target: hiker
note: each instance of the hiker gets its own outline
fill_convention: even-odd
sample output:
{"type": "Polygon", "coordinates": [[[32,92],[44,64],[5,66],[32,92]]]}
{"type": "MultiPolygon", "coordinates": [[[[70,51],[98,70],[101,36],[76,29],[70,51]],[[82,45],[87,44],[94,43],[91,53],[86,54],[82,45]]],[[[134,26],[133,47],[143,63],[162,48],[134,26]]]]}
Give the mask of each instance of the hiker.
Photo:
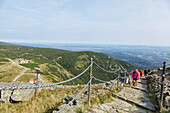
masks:
{"type": "Polygon", "coordinates": [[[139,74],[137,69],[136,68],[132,74],[133,84],[133,86],[137,86],[137,81],[139,78],[139,74]]]}
{"type": "Polygon", "coordinates": [[[151,74],[151,70],[149,69],[148,68],[148,73],[146,74],[150,75],[151,74]]]}
{"type": "Polygon", "coordinates": [[[139,71],[140,73],[141,78],[143,75],[143,71],[142,70],[139,71]]]}
{"type": "Polygon", "coordinates": [[[139,80],[141,76],[141,75],[139,70],[137,70],[137,71],[139,75],[139,80]]]}
{"type": "Polygon", "coordinates": [[[146,79],[148,71],[145,69],[144,72],[144,76],[146,79]]]}

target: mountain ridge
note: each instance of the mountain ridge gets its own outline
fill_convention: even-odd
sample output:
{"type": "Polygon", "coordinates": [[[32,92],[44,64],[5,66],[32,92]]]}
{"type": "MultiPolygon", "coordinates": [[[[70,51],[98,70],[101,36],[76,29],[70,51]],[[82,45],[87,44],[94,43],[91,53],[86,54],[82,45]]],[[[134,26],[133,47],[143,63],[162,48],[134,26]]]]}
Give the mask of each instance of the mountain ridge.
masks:
{"type": "MultiPolygon", "coordinates": [[[[21,65],[22,65],[28,68],[29,68],[28,72],[33,73],[35,73],[35,70],[38,69],[42,71],[41,75],[44,80],[48,83],[52,83],[62,81],[73,77],[74,76],[79,74],[87,68],[90,64],[90,59],[93,58],[95,62],[101,66],[102,67],[108,70],[113,70],[118,69],[119,66],[123,66],[129,72],[136,67],[126,62],[115,59],[102,53],[93,52],[89,51],[79,51],[79,52],[56,49],[46,48],[31,47],[17,46],[5,45],[1,44],[0,47],[0,53],[1,51],[0,57],[3,58],[10,58],[17,62],[19,58],[28,63],[21,63],[21,65]]],[[[93,66],[93,74],[94,74],[100,79],[106,80],[110,80],[114,79],[118,75],[106,73],[101,70],[96,66],[93,66]]],[[[89,73],[85,73],[84,75],[80,77],[75,80],[68,83],[66,84],[82,84],[86,83],[89,79],[89,73]]]]}

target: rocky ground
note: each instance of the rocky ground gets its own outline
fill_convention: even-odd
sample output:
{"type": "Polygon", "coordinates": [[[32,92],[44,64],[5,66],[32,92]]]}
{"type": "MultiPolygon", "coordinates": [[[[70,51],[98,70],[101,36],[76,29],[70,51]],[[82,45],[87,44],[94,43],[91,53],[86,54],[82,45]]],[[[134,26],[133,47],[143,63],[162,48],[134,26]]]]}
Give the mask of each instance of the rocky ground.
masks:
{"type": "MultiPolygon", "coordinates": [[[[99,104],[93,104],[89,111],[85,111],[91,113],[154,113],[158,110],[154,108],[158,107],[157,106],[154,102],[151,93],[149,93],[147,84],[147,80],[145,79],[140,79],[139,82],[136,87],[128,86],[124,86],[121,91],[117,93],[113,93],[112,96],[112,101],[108,102],[109,103],[99,104]]],[[[69,106],[62,111],[60,112],[62,113],[66,113],[64,112],[71,113],[75,112],[77,108],[81,108],[82,107],[81,103],[83,103],[83,99],[86,100],[87,98],[87,95],[83,95],[77,100],[82,100],[82,102],[76,105],[73,105],[69,106]],[[85,97],[86,99],[84,99],[85,97]]],[[[102,92],[101,88],[100,90],[96,92],[102,92]]],[[[61,109],[62,107],[67,104],[65,104],[60,107],[61,109]]],[[[94,92],[93,96],[97,95],[94,92]]],[[[105,89],[106,91],[108,87],[106,87],[105,89]]],[[[104,89],[103,92],[105,92],[104,89]]],[[[114,86],[109,86],[112,87],[114,86]]],[[[55,110],[54,113],[56,112],[55,110]]]]}
{"type": "MultiPolygon", "coordinates": [[[[128,112],[135,113],[150,113],[155,112],[155,107],[151,100],[151,98],[149,98],[149,93],[147,93],[147,86],[147,85],[139,83],[138,82],[137,88],[138,86],[138,89],[133,87],[123,87],[123,88],[119,93],[115,94],[115,97],[114,97],[112,102],[110,103],[103,104],[98,107],[99,108],[95,108],[91,111],[93,111],[97,113],[103,113],[107,112],[112,113],[130,113],[128,112]],[[145,89],[146,91],[142,90],[139,89],[145,89]],[[124,99],[126,100],[121,100],[124,99]]],[[[140,82],[142,82],[146,83],[147,80],[145,80],[141,79],[140,82]]]]}
{"type": "MultiPolygon", "coordinates": [[[[111,92],[111,98],[109,102],[105,102],[104,104],[93,103],[93,105],[91,102],[91,108],[85,107],[87,108],[85,112],[92,113],[156,113],[158,110],[158,106],[159,106],[154,97],[155,94],[158,95],[161,93],[159,92],[160,86],[160,77],[154,76],[154,75],[147,78],[148,79],[142,78],[138,81],[138,82],[137,86],[125,85],[119,89],[122,89],[118,92],[114,92],[109,89],[115,89],[117,85],[117,81],[112,82],[110,83],[106,83],[96,84],[92,85],[91,98],[98,96],[96,95],[104,94],[107,92],[111,92]],[[153,91],[150,91],[151,86],[147,84],[149,80],[152,87],[153,87],[153,91]]],[[[86,91],[81,94],[76,100],[64,109],[61,113],[73,113],[77,111],[77,109],[80,109],[89,104],[83,102],[87,101],[88,96],[88,92],[86,88],[86,91]]],[[[164,106],[166,107],[170,107],[167,105],[170,105],[168,102],[169,102],[169,85],[165,85],[164,98],[164,106]]],[[[77,95],[68,95],[68,97],[63,97],[63,105],[62,105],[57,109],[61,109],[63,107],[77,95]]],[[[70,86],[58,85],[54,87],[49,88],[51,89],[60,88],[74,88],[79,86],[70,86]]],[[[16,92],[12,93],[10,91],[10,94],[17,95],[18,98],[22,96],[18,96],[18,95],[23,92],[17,93],[16,92]]],[[[123,84],[123,80],[119,85],[122,86],[123,84]]],[[[1,92],[1,100],[2,98],[2,94],[6,94],[1,92]]],[[[84,87],[83,85],[80,87],[84,87]]],[[[17,100],[15,99],[15,101],[19,101],[17,100]]],[[[54,113],[57,111],[56,109],[54,113]]],[[[80,89],[79,91],[76,92],[80,92],[80,89]]],[[[166,83],[168,82],[167,80],[166,83]]]]}

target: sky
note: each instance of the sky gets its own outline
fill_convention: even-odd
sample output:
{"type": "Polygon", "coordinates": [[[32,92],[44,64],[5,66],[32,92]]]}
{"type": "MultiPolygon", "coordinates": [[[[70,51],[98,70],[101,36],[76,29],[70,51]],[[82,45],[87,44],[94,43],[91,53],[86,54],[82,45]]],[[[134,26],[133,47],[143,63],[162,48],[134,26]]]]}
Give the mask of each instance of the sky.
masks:
{"type": "Polygon", "coordinates": [[[17,42],[40,43],[58,43],[62,42],[71,43],[99,43],[112,44],[135,45],[142,45],[165,46],[170,46],[170,0],[0,0],[0,41],[9,42],[17,42]]]}

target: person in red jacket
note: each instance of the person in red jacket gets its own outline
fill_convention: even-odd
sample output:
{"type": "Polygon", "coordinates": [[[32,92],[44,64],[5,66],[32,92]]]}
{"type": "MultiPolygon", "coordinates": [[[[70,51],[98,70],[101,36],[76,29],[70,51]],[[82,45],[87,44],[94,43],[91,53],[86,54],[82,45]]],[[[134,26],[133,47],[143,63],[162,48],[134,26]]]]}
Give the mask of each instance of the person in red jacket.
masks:
{"type": "Polygon", "coordinates": [[[137,81],[139,78],[139,74],[137,69],[136,68],[132,74],[133,84],[133,86],[137,86],[137,81]]]}
{"type": "Polygon", "coordinates": [[[143,75],[143,71],[142,70],[139,71],[140,73],[141,78],[143,75]]]}

